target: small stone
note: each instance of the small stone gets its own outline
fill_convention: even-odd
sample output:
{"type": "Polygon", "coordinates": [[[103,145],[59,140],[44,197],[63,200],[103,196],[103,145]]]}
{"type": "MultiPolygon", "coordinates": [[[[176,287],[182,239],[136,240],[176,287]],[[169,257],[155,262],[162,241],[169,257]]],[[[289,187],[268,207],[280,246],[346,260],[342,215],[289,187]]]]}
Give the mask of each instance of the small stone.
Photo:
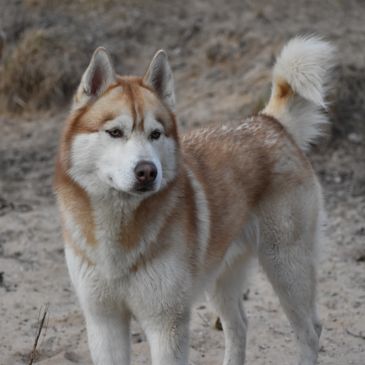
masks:
{"type": "Polygon", "coordinates": [[[360,134],[354,133],[350,133],[347,137],[349,141],[353,143],[358,144],[362,142],[362,136],[360,134]]]}
{"type": "Polygon", "coordinates": [[[16,205],[15,209],[17,212],[24,213],[32,211],[33,209],[30,205],[26,204],[21,204],[17,206],[16,205]]]}
{"type": "Polygon", "coordinates": [[[355,231],[355,235],[361,235],[359,236],[365,235],[365,227],[362,227],[360,228],[355,231]]]}
{"type": "Polygon", "coordinates": [[[141,343],[145,341],[145,339],[143,335],[141,333],[137,332],[132,334],[132,343],[141,343]]]}
{"type": "Polygon", "coordinates": [[[79,363],[80,359],[81,359],[79,355],[74,352],[70,351],[66,351],[64,354],[64,358],[67,360],[68,360],[73,363],[79,363]]]}
{"type": "Polygon", "coordinates": [[[341,179],[342,180],[340,176],[335,176],[334,178],[334,182],[337,184],[341,183],[341,179]]]}
{"type": "Polygon", "coordinates": [[[365,262],[365,254],[361,254],[356,258],[356,262],[365,262]]]}
{"type": "Polygon", "coordinates": [[[218,317],[215,322],[214,324],[214,328],[219,331],[223,331],[223,328],[220,318],[218,317]]]}
{"type": "Polygon", "coordinates": [[[243,296],[243,300],[245,301],[249,300],[250,289],[246,289],[248,290],[244,292],[243,296]]]}
{"type": "Polygon", "coordinates": [[[358,301],[357,301],[353,303],[353,308],[356,308],[354,309],[361,307],[362,306],[362,302],[358,301]]]}

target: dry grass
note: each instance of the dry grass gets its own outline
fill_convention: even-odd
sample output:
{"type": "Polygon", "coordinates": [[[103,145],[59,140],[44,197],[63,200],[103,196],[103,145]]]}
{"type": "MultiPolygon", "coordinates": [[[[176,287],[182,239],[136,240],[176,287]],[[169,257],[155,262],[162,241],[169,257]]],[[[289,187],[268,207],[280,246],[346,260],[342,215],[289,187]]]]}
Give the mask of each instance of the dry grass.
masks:
{"type": "Polygon", "coordinates": [[[24,110],[33,110],[46,109],[56,104],[62,105],[69,99],[70,93],[74,90],[78,80],[75,75],[80,75],[82,67],[87,63],[87,56],[70,38],[67,30],[50,29],[46,30],[36,29],[27,31],[12,52],[5,57],[0,76],[0,92],[3,96],[0,106],[1,109],[16,112],[24,110]]]}
{"type": "Polygon", "coordinates": [[[34,361],[36,361],[38,354],[38,350],[37,348],[41,334],[43,329],[46,324],[46,321],[48,313],[48,304],[47,304],[44,309],[42,315],[39,319],[38,327],[36,333],[32,351],[31,352],[28,365],[33,365],[34,361]]]}
{"type": "MultiPolygon", "coordinates": [[[[127,0],[123,2],[116,0],[82,0],[76,1],[66,0],[61,2],[54,0],[27,0],[20,4],[9,4],[0,15],[0,21],[8,39],[1,58],[2,45],[0,41],[0,112],[8,111],[15,112],[43,110],[62,106],[69,101],[95,48],[102,45],[108,48],[117,65],[122,64],[121,55],[132,58],[133,51],[139,43],[147,43],[153,24],[160,24],[149,9],[153,8],[155,12],[159,10],[153,7],[160,0],[154,0],[148,3],[141,0],[127,0]]],[[[157,31],[163,27],[159,25],[157,31]]]]}

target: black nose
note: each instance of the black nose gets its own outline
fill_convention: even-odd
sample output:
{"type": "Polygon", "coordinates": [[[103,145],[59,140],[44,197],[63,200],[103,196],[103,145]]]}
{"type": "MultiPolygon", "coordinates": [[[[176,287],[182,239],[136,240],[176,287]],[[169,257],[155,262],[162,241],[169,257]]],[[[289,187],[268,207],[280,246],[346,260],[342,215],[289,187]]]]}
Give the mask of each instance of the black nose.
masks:
{"type": "Polygon", "coordinates": [[[157,175],[157,169],[154,163],[147,161],[139,161],[134,170],[136,178],[140,183],[145,184],[151,183],[156,179],[157,175]]]}

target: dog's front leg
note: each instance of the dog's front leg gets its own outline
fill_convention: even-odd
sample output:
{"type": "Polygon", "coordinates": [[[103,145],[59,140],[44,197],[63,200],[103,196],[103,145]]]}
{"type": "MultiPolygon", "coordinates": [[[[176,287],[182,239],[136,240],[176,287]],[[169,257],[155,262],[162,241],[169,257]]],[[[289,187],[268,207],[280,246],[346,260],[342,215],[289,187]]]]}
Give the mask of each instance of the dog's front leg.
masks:
{"type": "Polygon", "coordinates": [[[149,342],[152,360],[153,365],[188,365],[189,331],[189,319],[190,315],[188,309],[185,313],[170,312],[168,309],[164,315],[160,315],[147,321],[142,324],[146,333],[149,342]]]}
{"type": "Polygon", "coordinates": [[[130,365],[130,317],[128,313],[113,309],[103,309],[91,306],[87,306],[83,308],[86,321],[89,347],[92,359],[95,365],[130,365]]]}
{"type": "Polygon", "coordinates": [[[117,307],[112,299],[105,296],[105,284],[96,273],[95,268],[83,262],[79,256],[75,255],[72,249],[66,247],[65,252],[66,258],[71,279],[80,302],[86,322],[89,347],[92,359],[94,365],[130,365],[130,312],[121,304],[117,307]]]}

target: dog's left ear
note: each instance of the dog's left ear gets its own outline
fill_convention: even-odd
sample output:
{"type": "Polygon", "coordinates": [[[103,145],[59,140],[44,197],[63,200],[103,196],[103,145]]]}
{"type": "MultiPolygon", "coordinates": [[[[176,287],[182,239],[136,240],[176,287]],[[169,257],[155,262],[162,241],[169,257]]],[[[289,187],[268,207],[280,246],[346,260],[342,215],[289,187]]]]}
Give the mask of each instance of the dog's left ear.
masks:
{"type": "Polygon", "coordinates": [[[159,50],[154,56],[143,78],[143,82],[148,86],[151,87],[172,111],[175,111],[175,99],[174,82],[172,73],[171,68],[169,64],[167,55],[164,50],[159,50]]]}

